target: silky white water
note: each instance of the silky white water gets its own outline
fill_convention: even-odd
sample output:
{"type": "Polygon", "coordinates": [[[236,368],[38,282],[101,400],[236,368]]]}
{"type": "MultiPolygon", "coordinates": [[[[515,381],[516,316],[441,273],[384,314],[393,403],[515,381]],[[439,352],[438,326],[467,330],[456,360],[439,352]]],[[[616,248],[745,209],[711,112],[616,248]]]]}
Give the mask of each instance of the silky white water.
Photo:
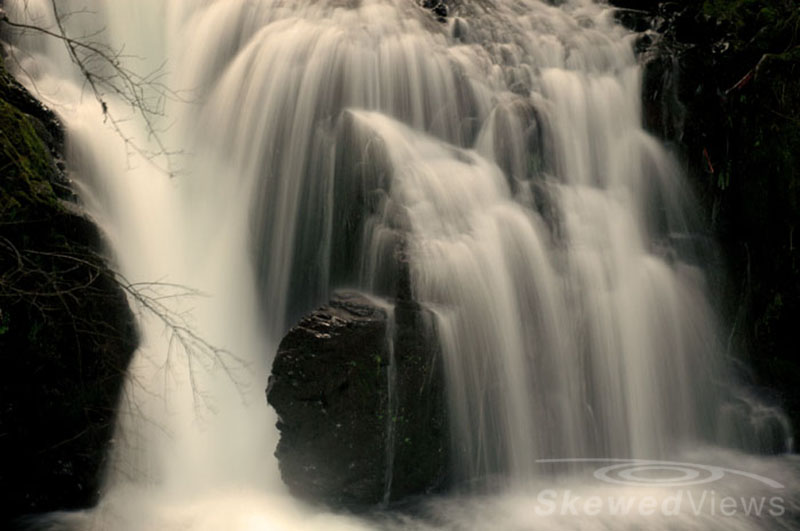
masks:
{"type": "MultiPolygon", "coordinates": [[[[321,529],[382,526],[418,528],[669,528],[675,520],[638,514],[605,518],[572,513],[545,519],[533,510],[538,492],[558,484],[593,489],[583,465],[543,466],[541,459],[588,458],[677,459],[694,447],[705,448],[692,462],[745,463],[797,493],[794,458],[750,458],[722,447],[754,452],[788,448],[786,422],[778,410],[762,405],[733,379],[703,270],[708,244],[678,162],[641,125],[641,73],[628,31],[615,24],[611,10],[589,1],[544,2],[536,0],[452,3],[445,24],[411,0],[316,1],[212,0],[66,0],[57,2],[68,32],[124,51],[124,66],[142,74],[160,71],[158,82],[172,89],[161,114],[149,117],[163,146],[176,154],[146,162],[138,152],[160,149],[138,112],[110,93],[103,97],[123,133],[115,132],[60,41],[32,33],[14,39],[19,78],[60,114],[68,131],[68,163],[81,200],[106,234],[114,266],[203,338],[189,352],[159,318],[141,310],[141,346],[129,370],[104,492],[99,508],[62,520],[89,529],[321,529]],[[397,253],[408,257],[413,297],[433,311],[446,369],[456,477],[463,497],[429,500],[411,516],[389,512],[357,519],[299,505],[284,492],[272,454],[278,434],[263,395],[272,354],[287,327],[340,287],[353,287],[392,298],[398,277],[397,253]]],[[[49,0],[16,1],[6,6],[12,19],[53,26],[49,0]]],[[[792,523],[781,515],[757,520],[737,513],[726,522],[745,530],[792,523]]],[[[728,528],[705,509],[700,516],[682,512],[680,528],[728,528]]],[[[735,482],[719,491],[751,495],[764,487],[735,482]]],[[[159,90],[144,86],[144,97],[158,97],[159,90]]],[[[615,496],[628,491],[604,485],[615,496]]]]}

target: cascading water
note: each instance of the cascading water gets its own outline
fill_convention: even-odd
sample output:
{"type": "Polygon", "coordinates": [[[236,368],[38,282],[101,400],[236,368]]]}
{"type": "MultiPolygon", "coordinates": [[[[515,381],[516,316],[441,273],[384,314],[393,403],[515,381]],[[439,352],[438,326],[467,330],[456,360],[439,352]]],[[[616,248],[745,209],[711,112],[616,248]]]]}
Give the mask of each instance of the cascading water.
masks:
{"type": "MultiPolygon", "coordinates": [[[[139,1],[66,0],[57,3],[72,36],[99,34],[112,49],[125,49],[127,67],[145,73],[167,64],[166,86],[187,97],[166,102],[165,116],[153,118],[181,173],[172,180],[133,153],[107,125],[59,41],[34,36],[18,37],[16,56],[40,95],[60,113],[68,129],[70,163],[83,202],[107,235],[117,267],[129,281],[145,283],[160,296],[174,283],[208,295],[177,299],[167,307],[176,315],[188,315],[204,341],[228,351],[185,352],[155,316],[141,317],[142,346],[131,368],[103,500],[97,510],[78,517],[77,526],[105,528],[298,528],[310,512],[285,498],[270,454],[275,445],[274,420],[262,397],[271,354],[286,327],[344,285],[391,297],[399,276],[397,254],[408,260],[413,297],[433,311],[446,368],[457,478],[473,485],[495,477],[515,493],[542,482],[542,458],[605,457],[664,459],[697,442],[758,451],[784,433],[781,414],[748,402],[728,372],[702,272],[703,245],[690,194],[672,156],[641,128],[640,71],[632,50],[632,36],[615,24],[611,10],[587,0],[546,3],[538,0],[453,2],[449,22],[441,24],[415,2],[395,0],[332,1],[209,0],[139,1]]],[[[493,507],[475,501],[460,520],[446,501],[435,511],[444,526],[483,526],[502,513],[506,528],[527,528],[534,520],[514,496],[493,507]]],[[[11,17],[47,26],[53,23],[49,0],[9,4],[11,17]]],[[[122,124],[123,133],[146,148],[149,131],[135,116],[122,124]]],[[[328,515],[304,522],[310,528],[367,525],[328,515]]],[[[126,117],[126,104],[107,97],[111,112],[126,117]]],[[[780,463],[758,465],[778,475],[780,463]]]]}

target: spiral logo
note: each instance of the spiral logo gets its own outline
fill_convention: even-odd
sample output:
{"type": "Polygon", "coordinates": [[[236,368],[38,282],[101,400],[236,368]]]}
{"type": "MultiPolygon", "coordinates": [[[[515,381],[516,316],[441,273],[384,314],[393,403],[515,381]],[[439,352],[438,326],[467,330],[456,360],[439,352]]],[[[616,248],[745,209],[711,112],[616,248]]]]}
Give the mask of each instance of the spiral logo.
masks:
{"type": "Polygon", "coordinates": [[[629,486],[646,486],[681,487],[698,485],[716,481],[725,476],[725,470],[718,467],[683,463],[659,462],[633,463],[619,463],[600,468],[594,471],[594,477],[604,482],[629,486]]]}
{"type": "Polygon", "coordinates": [[[727,475],[735,475],[749,478],[776,489],[783,489],[784,485],[769,478],[744,471],[726,468],[713,465],[668,461],[633,459],[600,459],[568,458],[566,459],[546,459],[536,460],[540,463],[610,463],[595,470],[593,476],[603,482],[620,485],[639,487],[684,487],[700,485],[714,482],[723,478],[727,475]]]}

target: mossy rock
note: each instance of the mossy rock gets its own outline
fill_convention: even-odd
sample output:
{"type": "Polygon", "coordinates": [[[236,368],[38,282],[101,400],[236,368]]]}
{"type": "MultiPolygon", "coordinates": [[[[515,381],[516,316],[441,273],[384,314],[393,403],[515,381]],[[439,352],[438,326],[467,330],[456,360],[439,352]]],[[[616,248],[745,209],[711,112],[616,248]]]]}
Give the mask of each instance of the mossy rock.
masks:
{"type": "Polygon", "coordinates": [[[3,398],[0,415],[0,484],[7,486],[0,514],[0,528],[11,529],[21,515],[92,506],[99,493],[104,459],[113,433],[115,410],[123,384],[125,371],[138,339],[125,294],[100,254],[102,247],[100,234],[90,220],[79,214],[78,206],[65,207],[64,179],[58,166],[61,133],[53,116],[0,67],[0,365],[0,394],[3,398]]]}
{"type": "Polygon", "coordinates": [[[39,206],[58,208],[57,199],[48,179],[49,175],[55,172],[55,167],[49,152],[31,125],[31,119],[6,102],[0,100],[0,167],[2,171],[0,176],[0,216],[5,220],[13,221],[24,214],[23,209],[39,206]]]}

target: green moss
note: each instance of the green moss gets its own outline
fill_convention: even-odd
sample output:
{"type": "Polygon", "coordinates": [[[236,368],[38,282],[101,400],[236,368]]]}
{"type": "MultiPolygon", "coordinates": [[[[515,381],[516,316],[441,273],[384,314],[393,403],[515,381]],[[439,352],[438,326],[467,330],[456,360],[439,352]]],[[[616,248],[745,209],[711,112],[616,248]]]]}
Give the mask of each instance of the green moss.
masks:
{"type": "MultiPolygon", "coordinates": [[[[51,149],[41,135],[49,136],[41,120],[26,113],[24,109],[43,114],[48,113],[12,79],[0,61],[0,236],[4,243],[3,250],[13,251],[0,259],[0,300],[8,311],[9,301],[15,301],[24,293],[48,293],[49,286],[44,287],[45,275],[61,269],[44,259],[44,255],[30,255],[29,250],[37,252],[41,249],[70,255],[75,243],[70,244],[64,232],[66,226],[61,218],[67,214],[55,193],[50,181],[57,173],[51,149]]],[[[32,319],[28,319],[32,334],[36,335],[32,319]]]]}
{"type": "MultiPolygon", "coordinates": [[[[20,111],[4,99],[0,99],[0,216],[5,221],[17,221],[25,212],[40,206],[58,209],[58,200],[48,179],[55,173],[54,163],[49,150],[36,131],[34,119],[20,111]]],[[[0,70],[0,93],[8,93],[10,81],[5,71],[0,70]]]]}

